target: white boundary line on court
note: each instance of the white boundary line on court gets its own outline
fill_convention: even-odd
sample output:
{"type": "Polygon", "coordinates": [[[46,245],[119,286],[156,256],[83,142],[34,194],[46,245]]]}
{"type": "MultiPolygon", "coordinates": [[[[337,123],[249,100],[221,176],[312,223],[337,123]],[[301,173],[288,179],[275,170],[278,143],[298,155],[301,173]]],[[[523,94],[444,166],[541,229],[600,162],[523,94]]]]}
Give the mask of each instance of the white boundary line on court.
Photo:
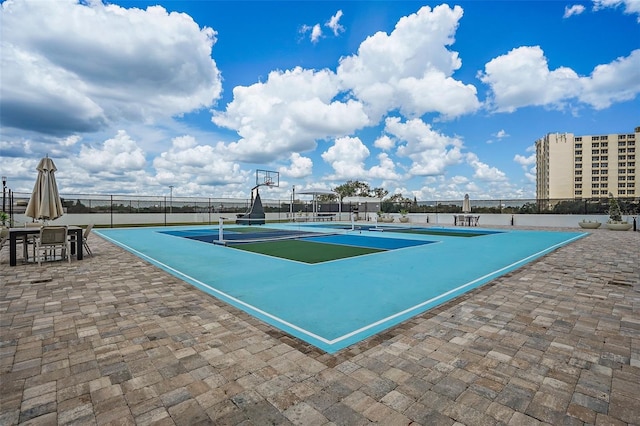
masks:
{"type": "Polygon", "coordinates": [[[531,259],[539,256],[587,235],[587,233],[583,233],[574,237],[546,248],[536,253],[530,255],[513,263],[482,276],[430,299],[413,306],[402,311],[379,320],[341,336],[331,340],[329,340],[280,318],[263,310],[234,297],[194,278],[127,245],[119,242],[97,231],[101,236],[115,244],[128,250],[135,254],[167,269],[182,277],[206,288],[215,293],[223,296],[245,307],[308,336],[329,345],[333,345],[399,317],[407,314],[474,284],[531,259]]]}
{"type": "Polygon", "coordinates": [[[165,268],[202,286],[237,303],[276,321],[320,341],[327,344],[331,344],[331,341],[324,338],[273,315],[254,306],[236,298],[207,284],[200,281],[141,252],[129,246],[102,234],[99,234],[115,244],[128,250],[137,255],[165,268]]]}

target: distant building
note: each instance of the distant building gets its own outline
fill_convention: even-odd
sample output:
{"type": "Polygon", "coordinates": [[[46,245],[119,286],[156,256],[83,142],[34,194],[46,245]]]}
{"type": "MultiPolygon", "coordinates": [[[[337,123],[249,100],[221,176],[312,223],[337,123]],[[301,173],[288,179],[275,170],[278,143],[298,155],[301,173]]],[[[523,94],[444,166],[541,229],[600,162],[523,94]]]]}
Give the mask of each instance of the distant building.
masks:
{"type": "Polygon", "coordinates": [[[550,133],[535,142],[537,171],[536,194],[538,200],[596,198],[607,197],[609,193],[616,197],[640,197],[640,175],[636,157],[640,139],[640,127],[636,127],[634,133],[575,136],[571,133],[550,133]]]}

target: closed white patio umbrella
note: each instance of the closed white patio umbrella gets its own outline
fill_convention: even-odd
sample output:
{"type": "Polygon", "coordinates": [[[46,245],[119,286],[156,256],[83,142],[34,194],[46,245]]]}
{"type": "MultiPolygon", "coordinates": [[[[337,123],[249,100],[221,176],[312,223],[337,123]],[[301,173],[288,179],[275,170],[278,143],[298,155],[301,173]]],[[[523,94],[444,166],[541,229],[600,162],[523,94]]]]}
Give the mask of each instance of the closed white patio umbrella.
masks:
{"type": "Polygon", "coordinates": [[[57,169],[53,161],[48,156],[42,158],[37,167],[38,174],[34,188],[26,210],[25,215],[34,219],[48,221],[61,217],[64,213],[54,174],[57,169]]]}
{"type": "Polygon", "coordinates": [[[465,213],[469,213],[471,212],[471,208],[470,199],[468,194],[465,194],[464,199],[462,205],[462,212],[465,213]]]}

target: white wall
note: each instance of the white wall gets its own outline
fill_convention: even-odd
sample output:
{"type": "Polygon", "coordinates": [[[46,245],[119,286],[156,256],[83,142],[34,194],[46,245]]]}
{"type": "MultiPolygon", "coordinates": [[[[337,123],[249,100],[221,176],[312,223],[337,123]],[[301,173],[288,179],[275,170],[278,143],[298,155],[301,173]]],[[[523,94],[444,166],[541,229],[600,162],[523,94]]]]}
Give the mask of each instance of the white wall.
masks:
{"type": "MultiPolygon", "coordinates": [[[[146,213],[142,214],[67,214],[49,223],[64,225],[77,225],[82,226],[90,224],[105,226],[115,226],[153,223],[170,225],[179,223],[208,224],[217,225],[220,213],[187,213],[163,214],[146,213]]],[[[512,217],[514,226],[533,227],[579,228],[578,222],[584,219],[606,223],[609,215],[563,215],[541,214],[480,214],[479,226],[511,226],[512,217]]],[[[453,213],[409,214],[409,223],[416,224],[447,226],[454,226],[453,213]]],[[[266,213],[267,220],[287,220],[289,215],[285,213],[266,213]]],[[[19,226],[26,222],[30,222],[33,220],[23,215],[14,215],[14,223],[19,226]]],[[[350,221],[350,214],[342,212],[341,218],[338,214],[334,220],[350,221]]],[[[222,216],[229,220],[235,220],[235,214],[223,213],[222,216]]],[[[400,214],[390,214],[395,218],[394,223],[399,223],[400,214]]],[[[623,216],[629,223],[633,223],[633,216],[623,216]]],[[[368,221],[373,222],[375,214],[369,214],[368,221]]]]}

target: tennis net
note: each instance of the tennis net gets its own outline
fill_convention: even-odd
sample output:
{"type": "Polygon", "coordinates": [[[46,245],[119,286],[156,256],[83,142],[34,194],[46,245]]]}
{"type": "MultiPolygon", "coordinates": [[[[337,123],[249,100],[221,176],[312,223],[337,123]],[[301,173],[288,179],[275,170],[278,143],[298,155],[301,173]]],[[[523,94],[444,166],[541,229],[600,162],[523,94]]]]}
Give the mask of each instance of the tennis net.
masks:
{"type": "Polygon", "coordinates": [[[254,225],[238,226],[230,226],[220,223],[217,237],[212,241],[214,244],[227,245],[287,240],[307,238],[320,236],[344,234],[346,232],[337,230],[326,232],[322,232],[315,230],[310,230],[300,226],[297,228],[274,228],[254,225]]]}

